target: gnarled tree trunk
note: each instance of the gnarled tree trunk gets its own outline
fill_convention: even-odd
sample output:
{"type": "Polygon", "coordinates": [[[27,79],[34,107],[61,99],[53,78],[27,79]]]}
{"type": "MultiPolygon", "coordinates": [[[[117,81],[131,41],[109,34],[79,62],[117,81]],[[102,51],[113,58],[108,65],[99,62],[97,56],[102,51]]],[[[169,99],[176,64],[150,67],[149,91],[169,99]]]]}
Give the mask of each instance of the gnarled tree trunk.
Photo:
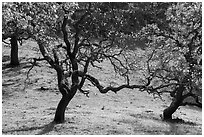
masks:
{"type": "Polygon", "coordinates": [[[164,110],[163,113],[163,119],[166,120],[172,119],[172,117],[173,113],[177,110],[180,105],[180,101],[176,99],[174,100],[173,100],[169,107],[164,110]]]}
{"type": "Polygon", "coordinates": [[[18,66],[19,65],[18,54],[18,46],[17,37],[16,36],[12,36],[10,41],[11,43],[11,56],[10,65],[13,66],[18,66]]]}
{"type": "MultiPolygon", "coordinates": [[[[77,90],[78,89],[77,84],[72,84],[71,88],[68,87],[66,80],[64,77],[63,71],[61,70],[59,71],[58,72],[58,86],[60,91],[62,95],[62,97],[57,107],[55,115],[54,120],[56,123],[61,123],[65,121],[65,112],[66,108],[71,100],[74,96],[76,94],[77,90]]],[[[74,77],[76,77],[75,75],[74,77]]]]}
{"type": "Polygon", "coordinates": [[[55,115],[54,120],[56,123],[61,123],[65,121],[65,112],[66,108],[71,100],[74,96],[76,92],[77,91],[71,91],[70,95],[69,92],[67,95],[63,95],[57,107],[55,115]]]}
{"type": "Polygon", "coordinates": [[[183,85],[180,85],[176,90],[176,95],[169,107],[164,110],[163,113],[163,120],[168,120],[172,119],[172,116],[173,114],[178,108],[181,104],[183,100],[183,99],[182,95],[185,88],[183,85]]]}
{"type": "Polygon", "coordinates": [[[79,80],[78,77],[78,68],[77,61],[75,58],[75,56],[71,55],[70,51],[67,52],[69,52],[69,56],[72,64],[72,69],[73,71],[71,76],[72,82],[71,87],[69,87],[68,83],[64,74],[64,72],[63,68],[59,63],[59,59],[56,53],[54,51],[54,60],[52,59],[46,51],[44,47],[44,44],[45,42],[38,39],[37,38],[38,45],[39,43],[39,48],[45,60],[55,69],[57,73],[58,85],[58,86],[60,93],[61,91],[62,97],[57,107],[54,119],[54,122],[59,123],[61,123],[65,121],[65,112],[66,108],[71,100],[77,92],[79,80]]]}

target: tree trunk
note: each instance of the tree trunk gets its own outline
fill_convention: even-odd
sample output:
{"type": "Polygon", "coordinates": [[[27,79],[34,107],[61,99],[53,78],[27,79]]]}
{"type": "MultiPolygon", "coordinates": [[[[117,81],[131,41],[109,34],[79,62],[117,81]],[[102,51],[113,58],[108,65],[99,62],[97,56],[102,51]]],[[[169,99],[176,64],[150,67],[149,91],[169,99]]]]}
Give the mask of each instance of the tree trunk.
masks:
{"type": "Polygon", "coordinates": [[[182,84],[181,86],[179,86],[176,90],[176,95],[169,107],[164,110],[163,113],[163,120],[171,120],[172,118],[173,113],[176,111],[181,104],[183,100],[182,95],[185,88],[182,84]]]}
{"type": "Polygon", "coordinates": [[[163,120],[168,120],[172,119],[172,117],[173,113],[177,110],[180,105],[179,101],[175,99],[174,102],[173,100],[169,107],[164,110],[163,113],[163,120]]]}
{"type": "Polygon", "coordinates": [[[67,106],[73,97],[75,95],[68,95],[67,93],[67,96],[62,96],[62,97],[57,107],[54,120],[56,123],[61,123],[65,121],[65,111],[67,106]]]}
{"type": "Polygon", "coordinates": [[[10,42],[11,40],[11,56],[10,65],[15,67],[16,66],[20,65],[19,64],[18,55],[18,46],[17,37],[16,36],[12,36],[10,42]]]}
{"type": "Polygon", "coordinates": [[[57,67],[55,68],[57,72],[58,82],[58,87],[62,95],[62,99],[60,101],[57,107],[57,109],[55,115],[54,121],[57,123],[61,123],[65,121],[65,112],[66,108],[71,100],[73,98],[77,91],[78,87],[79,80],[78,75],[78,71],[77,73],[78,67],[77,62],[75,58],[72,55],[70,59],[73,67],[73,72],[71,77],[72,81],[71,87],[68,86],[68,83],[64,75],[62,67],[57,67]]]}
{"type": "Polygon", "coordinates": [[[65,112],[66,108],[71,100],[73,98],[77,91],[77,85],[72,85],[71,89],[70,90],[66,82],[66,79],[63,78],[63,76],[62,72],[58,71],[58,86],[60,91],[62,95],[62,97],[57,107],[55,115],[54,120],[56,123],[63,123],[65,120],[65,112]]]}

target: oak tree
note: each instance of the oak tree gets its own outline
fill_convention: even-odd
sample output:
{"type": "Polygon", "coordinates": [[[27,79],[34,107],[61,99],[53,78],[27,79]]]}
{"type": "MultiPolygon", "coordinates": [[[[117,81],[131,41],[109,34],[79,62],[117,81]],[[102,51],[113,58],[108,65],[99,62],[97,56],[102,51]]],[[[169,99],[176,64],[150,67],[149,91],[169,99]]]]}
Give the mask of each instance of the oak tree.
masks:
{"type": "Polygon", "coordinates": [[[46,60],[50,65],[50,66],[56,70],[58,82],[58,88],[62,95],[62,97],[57,107],[54,120],[55,122],[60,123],[65,120],[65,110],[67,106],[76,93],[78,91],[79,91],[87,95],[89,92],[83,89],[85,81],[90,81],[102,94],[111,91],[116,93],[122,89],[126,88],[133,89],[144,89],[149,85],[149,81],[147,78],[145,83],[139,84],[131,81],[129,68],[125,65],[128,63],[128,55],[125,51],[129,51],[129,47],[132,43],[129,40],[135,41],[132,33],[136,33],[139,29],[138,27],[132,31],[126,27],[135,28],[128,25],[130,20],[126,16],[128,12],[134,11],[138,8],[131,5],[133,4],[123,3],[32,3],[29,11],[33,14],[32,20],[35,24],[34,31],[35,35],[32,37],[37,41],[40,50],[44,58],[35,58],[34,61],[46,60]],[[107,59],[112,65],[116,73],[120,74],[125,80],[125,82],[116,87],[111,85],[105,86],[94,76],[90,74],[88,70],[90,66],[96,69],[100,67],[96,64],[102,62],[107,59]],[[128,8],[132,6],[132,9],[128,8]]]}
{"type": "Polygon", "coordinates": [[[12,66],[18,66],[19,64],[18,52],[18,48],[19,42],[22,46],[22,41],[27,40],[31,37],[31,33],[32,33],[31,27],[29,27],[29,19],[25,11],[28,10],[27,7],[27,3],[23,3],[13,2],[15,3],[9,2],[3,2],[2,5],[2,41],[7,44],[11,45],[11,50],[10,57],[11,55],[10,64],[12,66]],[[10,43],[9,43],[4,40],[9,39],[10,39],[10,43]]]}
{"type": "Polygon", "coordinates": [[[152,57],[149,64],[148,71],[149,75],[151,75],[151,92],[156,94],[160,96],[165,93],[171,93],[172,101],[169,107],[164,110],[163,115],[163,119],[172,119],[172,115],[180,106],[191,105],[196,106],[202,108],[202,9],[202,3],[175,3],[166,10],[166,16],[165,27],[159,27],[158,24],[152,24],[145,27],[141,33],[141,36],[145,37],[149,36],[150,43],[149,46],[150,53],[149,53],[152,57]]]}

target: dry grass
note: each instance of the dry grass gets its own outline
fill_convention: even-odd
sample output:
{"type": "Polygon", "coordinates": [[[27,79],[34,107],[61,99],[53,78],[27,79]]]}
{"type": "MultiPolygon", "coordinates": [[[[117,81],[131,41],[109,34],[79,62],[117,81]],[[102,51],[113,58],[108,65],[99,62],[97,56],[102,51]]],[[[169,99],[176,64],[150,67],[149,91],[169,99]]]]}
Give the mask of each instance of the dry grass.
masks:
{"type": "MultiPolygon", "coordinates": [[[[92,86],[88,82],[86,88],[90,89],[90,96],[89,98],[78,92],[69,105],[66,111],[66,122],[61,124],[56,124],[52,122],[56,107],[61,97],[57,90],[56,79],[56,73],[44,62],[40,63],[41,67],[35,67],[30,74],[30,84],[25,87],[26,73],[31,65],[28,61],[28,58],[40,56],[36,52],[31,50],[35,44],[30,42],[21,47],[20,49],[21,66],[14,68],[10,68],[5,65],[9,63],[7,57],[9,54],[9,48],[3,47],[3,57],[4,55],[2,74],[2,134],[20,134],[29,135],[42,134],[57,135],[61,134],[65,135],[74,134],[82,135],[86,134],[90,135],[94,134],[101,135],[116,135],[120,134],[124,135],[133,134],[131,135],[146,134],[150,135],[159,134],[174,134],[178,135],[183,134],[189,134],[193,135],[198,134],[202,134],[202,111],[196,108],[184,107],[181,108],[173,115],[182,119],[184,121],[178,122],[166,122],[161,120],[160,115],[165,108],[170,104],[168,96],[164,96],[164,102],[159,99],[156,99],[144,92],[140,92],[136,90],[123,90],[115,94],[113,93],[101,94],[92,86]],[[41,86],[49,89],[47,90],[40,90],[41,86]]],[[[92,74],[97,75],[104,85],[111,82],[116,84],[122,82],[120,79],[115,78],[112,74],[109,64],[106,61],[103,65],[105,68],[102,73],[97,70],[91,70],[92,74]]]]}

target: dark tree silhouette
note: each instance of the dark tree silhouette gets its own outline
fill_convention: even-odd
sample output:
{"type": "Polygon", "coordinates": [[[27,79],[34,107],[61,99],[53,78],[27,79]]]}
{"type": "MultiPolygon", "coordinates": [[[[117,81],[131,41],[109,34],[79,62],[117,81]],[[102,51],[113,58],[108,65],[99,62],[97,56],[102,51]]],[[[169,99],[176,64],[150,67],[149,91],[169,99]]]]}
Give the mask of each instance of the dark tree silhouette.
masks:
{"type": "MultiPolygon", "coordinates": [[[[28,25],[28,19],[25,12],[23,12],[27,4],[28,3],[2,3],[2,40],[4,43],[6,39],[10,39],[11,50],[10,55],[11,59],[10,60],[10,65],[14,67],[19,65],[18,50],[19,43],[22,44],[22,41],[25,40],[29,39],[31,35],[31,30],[28,25]]],[[[8,44],[7,41],[6,43],[8,44]]]]}

